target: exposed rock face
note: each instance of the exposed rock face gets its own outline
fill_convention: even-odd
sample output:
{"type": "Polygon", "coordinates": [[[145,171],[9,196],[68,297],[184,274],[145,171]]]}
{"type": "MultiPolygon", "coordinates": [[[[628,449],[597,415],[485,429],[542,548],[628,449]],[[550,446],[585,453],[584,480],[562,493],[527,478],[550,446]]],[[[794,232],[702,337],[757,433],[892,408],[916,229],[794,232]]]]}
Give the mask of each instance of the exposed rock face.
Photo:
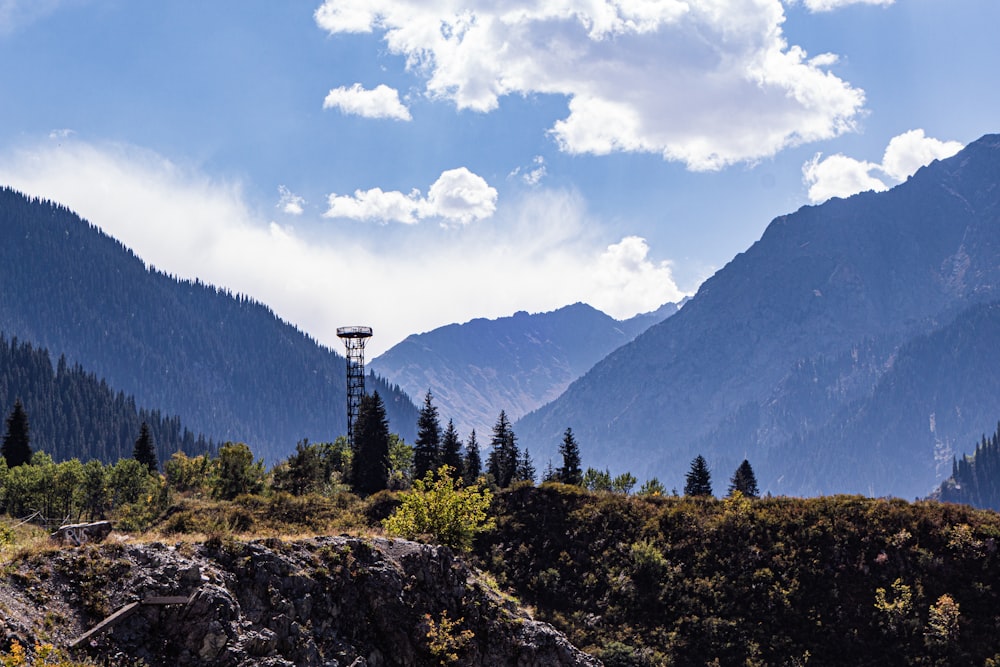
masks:
{"type": "Polygon", "coordinates": [[[504,665],[530,666],[599,665],[597,660],[579,651],[549,625],[535,621],[490,586],[447,549],[397,540],[323,537],[286,543],[275,540],[173,547],[158,544],[89,546],[33,556],[21,563],[0,586],[0,614],[8,640],[17,637],[25,646],[33,645],[43,627],[48,640],[64,646],[116,610],[137,600],[190,595],[187,604],[142,605],[131,615],[85,643],[83,649],[104,660],[120,657],[138,658],[155,665],[287,666],[504,665]]]}

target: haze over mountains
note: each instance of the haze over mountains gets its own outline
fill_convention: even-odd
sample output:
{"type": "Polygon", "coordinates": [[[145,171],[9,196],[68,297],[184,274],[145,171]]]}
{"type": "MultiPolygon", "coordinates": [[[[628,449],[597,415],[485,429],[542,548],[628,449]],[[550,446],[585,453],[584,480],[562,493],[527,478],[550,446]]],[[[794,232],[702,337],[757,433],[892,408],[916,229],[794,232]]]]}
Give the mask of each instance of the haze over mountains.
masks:
{"type": "Polygon", "coordinates": [[[1000,297],[1000,135],[987,135],[949,159],[932,163],[892,190],[833,200],[774,219],[760,240],[709,279],[681,311],[603,359],[554,402],[521,419],[514,428],[536,457],[553,456],[564,428],[573,427],[587,464],[659,477],[678,488],[691,459],[700,452],[710,460],[720,488],[745,456],[754,464],[763,490],[792,494],[856,492],[909,497],[928,494],[951,470],[952,455],[973,446],[1000,416],[1000,398],[985,351],[994,349],[1000,335],[990,302],[1000,297]]]}
{"type": "MultiPolygon", "coordinates": [[[[342,356],[320,345],[260,303],[199,282],[180,281],[146,265],[129,250],[64,207],[0,188],[0,227],[5,241],[0,247],[0,333],[46,348],[54,359],[61,355],[134,398],[139,405],[181,416],[186,427],[218,442],[242,441],[271,463],[289,454],[298,440],[328,441],[346,432],[345,362],[342,356]]],[[[412,441],[417,412],[405,393],[371,376],[366,389],[382,394],[392,429],[412,441]]]]}
{"type": "Polygon", "coordinates": [[[411,335],[372,361],[370,367],[380,375],[397,384],[418,403],[429,390],[443,420],[452,419],[463,438],[474,428],[481,435],[488,432],[496,421],[500,409],[504,409],[510,419],[516,419],[558,397],[570,383],[615,349],[632,340],[641,332],[677,312],[678,304],[668,303],[653,311],[620,322],[582,302],[547,313],[531,314],[521,311],[512,316],[493,320],[475,319],[464,324],[451,324],[426,333],[411,335]]]}
{"type": "MultiPolygon", "coordinates": [[[[475,427],[484,441],[501,408],[513,416],[538,407],[514,424],[521,445],[530,449],[539,468],[553,460],[564,429],[573,427],[586,465],[663,481],[679,489],[692,457],[703,453],[713,469],[718,493],[743,457],[752,461],[763,491],[801,495],[844,492],[910,497],[926,495],[951,472],[953,456],[971,450],[1000,417],[1000,380],[995,375],[1000,329],[1000,135],[987,135],[950,159],[933,163],[893,190],[810,206],[772,221],[760,240],[709,279],[681,310],[671,305],[621,323],[580,303],[548,313],[469,322],[410,337],[369,364],[411,394],[373,378],[370,387],[385,396],[392,430],[413,442],[418,402],[430,388],[443,420],[454,418],[462,436],[475,427]]],[[[328,439],[344,432],[344,361],[257,303],[199,283],[182,282],[147,267],[129,251],[64,208],[1,190],[0,222],[7,240],[0,252],[0,331],[63,355],[149,408],[181,416],[185,427],[217,441],[244,440],[272,462],[287,455],[299,438],[328,439]]]]}

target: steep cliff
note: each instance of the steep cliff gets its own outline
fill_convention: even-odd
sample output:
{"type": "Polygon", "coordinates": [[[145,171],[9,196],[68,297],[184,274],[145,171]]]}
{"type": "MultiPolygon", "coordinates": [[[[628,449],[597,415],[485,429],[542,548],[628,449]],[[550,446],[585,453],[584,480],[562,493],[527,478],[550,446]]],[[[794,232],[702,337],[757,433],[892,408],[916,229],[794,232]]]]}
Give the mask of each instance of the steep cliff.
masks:
{"type": "Polygon", "coordinates": [[[242,542],[214,539],[202,545],[110,544],[37,552],[14,561],[0,581],[0,619],[6,645],[15,639],[28,648],[40,641],[66,647],[114,613],[137,601],[122,614],[122,619],[81,642],[78,650],[104,663],[143,661],[151,665],[293,666],[498,665],[600,665],[598,661],[580,652],[549,625],[537,622],[444,547],[434,547],[398,540],[321,537],[286,542],[276,539],[242,542]]]}

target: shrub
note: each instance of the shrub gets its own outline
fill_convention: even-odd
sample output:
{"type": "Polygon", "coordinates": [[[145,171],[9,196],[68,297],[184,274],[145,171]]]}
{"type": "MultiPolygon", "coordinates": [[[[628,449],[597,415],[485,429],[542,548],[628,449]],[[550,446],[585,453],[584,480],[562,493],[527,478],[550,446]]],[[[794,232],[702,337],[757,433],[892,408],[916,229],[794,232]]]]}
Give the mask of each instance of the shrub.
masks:
{"type": "Polygon", "coordinates": [[[441,466],[436,475],[431,471],[421,480],[415,480],[411,491],[400,494],[401,506],[382,523],[388,533],[412,539],[428,534],[434,541],[450,547],[466,551],[471,548],[472,540],[477,533],[495,527],[495,520],[486,515],[492,501],[492,493],[487,489],[481,489],[476,485],[464,488],[452,477],[454,470],[447,466],[441,466]]]}

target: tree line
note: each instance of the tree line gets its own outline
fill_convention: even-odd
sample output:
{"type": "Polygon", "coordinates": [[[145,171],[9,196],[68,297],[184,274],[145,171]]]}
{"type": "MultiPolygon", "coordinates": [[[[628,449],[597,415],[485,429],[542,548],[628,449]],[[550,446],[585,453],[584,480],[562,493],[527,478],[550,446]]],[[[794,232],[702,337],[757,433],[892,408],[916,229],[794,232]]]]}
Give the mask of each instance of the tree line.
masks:
{"type": "Polygon", "coordinates": [[[95,458],[107,464],[128,456],[141,425],[145,423],[158,449],[157,454],[162,460],[177,450],[194,454],[215,450],[215,442],[201,434],[196,434],[182,424],[179,416],[166,416],[159,411],[138,407],[134,397],[113,389],[93,373],[86,372],[80,364],[71,364],[61,355],[54,366],[47,350],[0,333],[0,408],[9,412],[17,402],[31,417],[34,448],[43,450],[57,460],[75,457],[85,460],[95,458]]]}
{"type": "MultiPolygon", "coordinates": [[[[351,440],[342,436],[331,442],[298,441],[294,452],[268,471],[245,443],[229,443],[192,455],[178,448],[165,461],[152,426],[143,420],[131,444],[131,456],[122,456],[114,463],[106,463],[95,457],[84,463],[76,457],[58,462],[44,450],[34,451],[28,412],[19,398],[8,416],[0,452],[0,506],[12,517],[34,516],[45,521],[68,521],[101,519],[113,511],[126,526],[139,527],[152,521],[166,506],[172,492],[200,494],[223,500],[270,491],[301,495],[315,493],[331,496],[346,490],[365,497],[386,490],[431,489],[444,476],[467,488],[504,489],[522,483],[535,484],[537,473],[528,449],[521,449],[509,420],[502,409],[492,430],[485,461],[474,429],[464,443],[459,437],[451,419],[443,429],[430,391],[426,395],[417,420],[417,438],[412,446],[390,431],[382,399],[377,391],[363,397],[351,440]]],[[[628,472],[613,477],[607,470],[583,469],[580,447],[570,427],[566,429],[560,446],[561,466],[547,465],[541,481],[577,486],[596,492],[631,494],[638,480],[628,472]]],[[[699,456],[692,462],[683,494],[689,496],[712,496],[711,474],[703,457],[699,456]]],[[[729,493],[755,499],[759,494],[752,467],[745,460],[731,480],[729,493]]],[[[663,486],[655,477],[639,487],[638,495],[667,495],[663,486]]]]}
{"type": "Polygon", "coordinates": [[[972,455],[953,458],[952,475],[942,483],[935,495],[942,501],[968,504],[975,507],[1000,511],[1000,422],[997,429],[991,437],[984,435],[972,455]]]}

